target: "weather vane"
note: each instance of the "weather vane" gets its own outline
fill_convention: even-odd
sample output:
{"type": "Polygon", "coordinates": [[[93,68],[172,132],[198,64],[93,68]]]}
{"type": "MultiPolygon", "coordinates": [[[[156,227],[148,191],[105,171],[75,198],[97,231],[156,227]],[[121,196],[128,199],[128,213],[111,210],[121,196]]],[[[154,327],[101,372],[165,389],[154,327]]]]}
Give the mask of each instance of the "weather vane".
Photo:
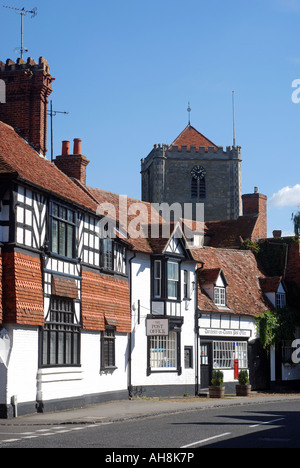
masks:
{"type": "Polygon", "coordinates": [[[190,125],[190,115],[191,111],[190,102],[188,102],[188,106],[187,111],[188,111],[189,119],[188,125],[190,125]]]}
{"type": "Polygon", "coordinates": [[[37,14],[37,9],[36,7],[29,11],[24,9],[24,8],[21,9],[8,6],[3,6],[4,8],[8,8],[16,11],[17,14],[20,14],[21,18],[21,46],[19,50],[19,48],[16,48],[15,51],[19,51],[20,50],[21,54],[21,59],[23,59],[23,54],[24,52],[28,52],[28,49],[23,47],[23,18],[27,13],[31,13],[32,14],[31,18],[34,18],[37,14]]]}

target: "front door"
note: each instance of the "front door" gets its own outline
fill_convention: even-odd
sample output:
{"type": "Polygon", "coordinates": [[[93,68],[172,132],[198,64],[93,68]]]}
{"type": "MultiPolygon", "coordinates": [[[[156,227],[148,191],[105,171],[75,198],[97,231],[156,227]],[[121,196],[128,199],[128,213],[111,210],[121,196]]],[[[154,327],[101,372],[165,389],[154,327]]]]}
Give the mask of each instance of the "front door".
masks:
{"type": "Polygon", "coordinates": [[[201,377],[200,388],[204,389],[209,387],[211,379],[211,354],[212,346],[211,342],[202,342],[200,345],[200,373],[201,377]]]}

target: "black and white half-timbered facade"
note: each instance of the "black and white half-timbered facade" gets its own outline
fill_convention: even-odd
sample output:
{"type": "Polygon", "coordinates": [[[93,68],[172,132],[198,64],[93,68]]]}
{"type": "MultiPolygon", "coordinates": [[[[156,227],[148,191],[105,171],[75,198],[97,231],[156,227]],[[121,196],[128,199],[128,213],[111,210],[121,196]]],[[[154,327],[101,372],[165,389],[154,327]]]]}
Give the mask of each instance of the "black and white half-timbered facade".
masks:
{"type": "Polygon", "coordinates": [[[101,238],[96,202],[91,195],[72,179],[39,154],[9,126],[0,122],[0,167],[1,189],[0,224],[2,290],[1,313],[2,335],[0,342],[0,402],[1,414],[5,417],[16,411],[12,403],[18,401],[18,413],[51,409],[61,406],[75,405],[88,398],[97,400],[127,396],[127,370],[123,360],[127,352],[130,323],[129,285],[126,261],[128,243],[116,237],[112,239],[101,238]]]}

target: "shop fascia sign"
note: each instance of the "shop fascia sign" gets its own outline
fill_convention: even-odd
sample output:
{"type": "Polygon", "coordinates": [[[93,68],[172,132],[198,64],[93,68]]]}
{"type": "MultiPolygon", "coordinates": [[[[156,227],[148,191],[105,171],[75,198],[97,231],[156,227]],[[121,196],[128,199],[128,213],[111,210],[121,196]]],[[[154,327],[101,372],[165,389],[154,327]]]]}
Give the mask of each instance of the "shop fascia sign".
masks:
{"type": "Polygon", "coordinates": [[[222,337],[220,336],[229,337],[241,337],[250,338],[251,336],[251,330],[233,329],[220,329],[204,328],[200,328],[199,331],[199,335],[202,336],[215,336],[222,337]]]}
{"type": "Polygon", "coordinates": [[[149,336],[168,336],[169,332],[169,322],[168,318],[148,318],[146,322],[146,335],[149,336]]]}

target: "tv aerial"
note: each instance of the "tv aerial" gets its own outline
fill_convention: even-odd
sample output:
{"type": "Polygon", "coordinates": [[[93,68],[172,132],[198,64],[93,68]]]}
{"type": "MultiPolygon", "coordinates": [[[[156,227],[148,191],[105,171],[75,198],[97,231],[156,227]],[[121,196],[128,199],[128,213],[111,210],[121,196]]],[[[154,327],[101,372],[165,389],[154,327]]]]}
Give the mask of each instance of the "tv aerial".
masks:
{"type": "Polygon", "coordinates": [[[23,19],[29,12],[32,16],[30,17],[33,18],[37,15],[37,9],[36,7],[29,11],[24,8],[21,9],[3,5],[4,8],[12,9],[13,10],[18,14],[20,14],[21,18],[21,47],[19,48],[14,49],[14,50],[16,53],[20,51],[21,55],[21,59],[23,59],[23,56],[24,52],[28,52],[28,49],[24,47],[23,42],[23,19]]]}

